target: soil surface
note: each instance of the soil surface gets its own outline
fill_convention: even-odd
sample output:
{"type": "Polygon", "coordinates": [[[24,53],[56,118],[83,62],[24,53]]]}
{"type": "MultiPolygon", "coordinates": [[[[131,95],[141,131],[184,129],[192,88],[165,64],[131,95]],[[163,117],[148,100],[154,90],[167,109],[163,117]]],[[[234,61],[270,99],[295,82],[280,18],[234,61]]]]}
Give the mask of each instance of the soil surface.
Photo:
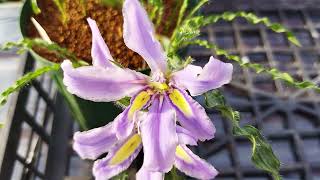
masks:
{"type": "MultiPolygon", "coordinates": [[[[61,46],[66,48],[80,59],[84,60],[90,63],[92,62],[91,55],[91,31],[87,23],[86,18],[89,17],[95,20],[97,23],[101,33],[109,48],[111,53],[115,60],[125,67],[133,69],[145,69],[147,65],[141,56],[126,47],[123,40],[123,21],[121,8],[109,7],[104,6],[99,3],[99,0],[87,0],[84,8],[80,3],[80,0],[66,0],[66,5],[68,20],[64,25],[61,21],[60,13],[52,0],[42,0],[37,3],[42,11],[39,15],[35,15],[35,18],[44,28],[52,40],[61,46]]],[[[164,16],[160,27],[157,31],[158,33],[169,36],[174,28],[174,24],[172,20],[175,11],[170,11],[171,7],[177,7],[174,4],[175,1],[169,0],[165,0],[166,6],[164,16]],[[170,19],[171,25],[164,19],[170,19]]],[[[55,54],[42,48],[35,48],[34,50],[39,54],[49,60],[55,62],[60,62],[64,59],[57,58],[55,54]]],[[[28,28],[28,37],[39,37],[37,32],[32,23],[29,23],[28,28]]]]}

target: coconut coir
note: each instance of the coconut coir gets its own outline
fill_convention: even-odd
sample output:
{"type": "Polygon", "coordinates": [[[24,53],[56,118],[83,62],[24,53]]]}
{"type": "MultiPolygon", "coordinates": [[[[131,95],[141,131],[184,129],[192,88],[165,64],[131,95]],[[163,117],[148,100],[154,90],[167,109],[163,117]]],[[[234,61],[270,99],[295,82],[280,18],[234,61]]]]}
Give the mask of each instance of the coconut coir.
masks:
{"type": "MultiPolygon", "coordinates": [[[[48,34],[52,41],[67,49],[78,57],[78,58],[90,63],[92,62],[91,55],[91,31],[87,23],[86,18],[90,17],[96,21],[103,37],[109,48],[111,53],[115,60],[125,67],[133,69],[143,69],[148,67],[142,57],[125,46],[123,38],[123,19],[121,9],[113,7],[107,7],[100,4],[98,0],[87,0],[84,6],[80,4],[80,0],[66,0],[66,9],[68,20],[63,24],[61,20],[61,14],[52,0],[43,0],[37,2],[41,10],[40,14],[35,16],[35,19],[41,24],[48,34]]],[[[170,11],[170,7],[176,7],[175,1],[170,0],[166,0],[164,18],[159,29],[156,31],[161,34],[169,36],[174,28],[172,24],[176,24],[172,20],[173,13],[178,11],[170,11]],[[166,25],[162,23],[167,21],[164,19],[171,19],[170,23],[166,25]],[[162,28],[166,26],[168,28],[162,28]]],[[[55,54],[40,47],[38,47],[33,49],[39,54],[49,60],[55,62],[60,62],[64,59],[59,59],[55,54]]],[[[28,23],[28,37],[34,38],[39,36],[32,23],[28,23]]]]}

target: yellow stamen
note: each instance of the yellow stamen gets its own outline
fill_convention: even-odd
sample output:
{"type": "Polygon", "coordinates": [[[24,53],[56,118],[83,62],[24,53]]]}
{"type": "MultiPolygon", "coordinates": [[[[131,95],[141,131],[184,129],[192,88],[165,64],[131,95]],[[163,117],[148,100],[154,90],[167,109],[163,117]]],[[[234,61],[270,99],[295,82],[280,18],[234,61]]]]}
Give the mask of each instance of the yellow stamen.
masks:
{"type": "Polygon", "coordinates": [[[180,158],[189,163],[192,163],[193,161],[191,157],[189,155],[181,146],[177,146],[176,151],[176,156],[180,158]]]}
{"type": "Polygon", "coordinates": [[[130,157],[135,151],[138,148],[142,141],[140,135],[136,134],[133,136],[124,144],[122,146],[115,154],[111,160],[110,159],[109,165],[116,165],[121,163],[130,157]]]}
{"type": "Polygon", "coordinates": [[[149,93],[145,91],[143,91],[139,93],[134,100],[131,106],[128,114],[130,120],[131,119],[132,121],[132,118],[135,112],[139,110],[145,106],[147,104],[151,97],[149,93]]]}
{"type": "Polygon", "coordinates": [[[169,97],[174,105],[178,107],[184,114],[188,116],[192,116],[192,110],[185,98],[181,93],[179,90],[175,89],[169,94],[169,97]]]}

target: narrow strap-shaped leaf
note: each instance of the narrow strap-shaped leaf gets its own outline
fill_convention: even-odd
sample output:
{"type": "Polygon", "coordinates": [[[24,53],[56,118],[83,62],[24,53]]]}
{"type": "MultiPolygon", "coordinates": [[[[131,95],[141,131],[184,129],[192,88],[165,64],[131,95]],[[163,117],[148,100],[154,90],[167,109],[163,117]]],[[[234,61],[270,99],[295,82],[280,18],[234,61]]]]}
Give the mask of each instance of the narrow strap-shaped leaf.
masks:
{"type": "Polygon", "coordinates": [[[15,83],[0,94],[0,106],[5,104],[7,101],[9,96],[13,93],[19,90],[25,86],[38,77],[46,73],[51,71],[55,71],[59,70],[60,66],[59,64],[55,64],[51,66],[46,66],[37,70],[33,72],[30,72],[26,74],[15,82],[15,83]]]}
{"type": "Polygon", "coordinates": [[[31,7],[33,11],[34,14],[40,14],[41,13],[41,9],[38,7],[37,0],[31,0],[30,3],[31,3],[31,7]]]}
{"type": "Polygon", "coordinates": [[[223,95],[219,91],[215,90],[204,94],[206,104],[208,108],[212,108],[218,110],[222,115],[224,117],[230,120],[233,126],[233,134],[236,136],[241,136],[245,137],[251,141],[252,145],[252,152],[251,159],[254,165],[258,168],[264,170],[268,172],[273,176],[275,180],[282,180],[279,173],[280,167],[280,162],[273,152],[271,145],[267,143],[267,142],[261,134],[258,129],[252,126],[248,125],[244,126],[245,127],[240,127],[239,123],[240,119],[240,115],[239,112],[235,111],[229,106],[226,105],[223,95]]]}
{"type": "Polygon", "coordinates": [[[291,85],[297,88],[304,89],[313,89],[317,91],[318,92],[320,92],[320,87],[316,84],[310,81],[298,81],[293,78],[290,74],[282,72],[275,68],[265,68],[263,65],[255,63],[251,63],[247,61],[245,61],[241,58],[240,57],[235,55],[231,55],[225,50],[219,48],[214,44],[207,42],[209,41],[203,40],[193,40],[195,41],[190,41],[185,43],[184,45],[190,45],[192,44],[201,46],[215,51],[216,54],[220,56],[225,56],[227,59],[235,61],[242,67],[253,69],[257,73],[266,73],[272,76],[273,79],[276,80],[278,79],[283,81],[290,85],[291,85]]]}

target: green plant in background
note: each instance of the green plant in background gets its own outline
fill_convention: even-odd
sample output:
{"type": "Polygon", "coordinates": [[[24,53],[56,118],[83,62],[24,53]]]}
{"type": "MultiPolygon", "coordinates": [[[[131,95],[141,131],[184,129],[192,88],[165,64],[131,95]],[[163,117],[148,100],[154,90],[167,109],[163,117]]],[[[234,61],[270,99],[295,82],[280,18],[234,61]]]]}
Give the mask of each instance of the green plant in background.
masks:
{"type": "MultiPolygon", "coordinates": [[[[196,2],[189,0],[182,0],[178,17],[176,27],[171,37],[167,37],[159,36],[168,56],[168,61],[171,69],[175,70],[184,68],[193,61],[190,57],[186,58],[180,57],[178,53],[181,49],[185,48],[190,45],[198,45],[210,49],[217,55],[224,56],[229,60],[234,61],[244,68],[249,68],[254,70],[258,73],[265,73],[270,75],[275,80],[280,80],[297,88],[306,89],[313,89],[320,92],[320,87],[314,83],[309,81],[296,81],[290,74],[282,72],[274,68],[266,68],[260,64],[249,62],[238,56],[231,55],[225,50],[221,49],[216,45],[205,40],[201,40],[197,39],[201,33],[201,28],[209,24],[213,24],[221,20],[228,21],[232,21],[238,18],[243,18],[253,24],[260,24],[264,25],[271,30],[277,33],[281,33],[285,34],[288,40],[299,47],[301,45],[292,32],[280,24],[276,23],[271,23],[268,18],[261,18],[252,13],[242,12],[225,12],[221,14],[207,15],[199,15],[199,10],[210,0],[201,0],[196,2]]],[[[204,94],[206,104],[208,108],[217,110],[226,119],[230,120],[233,127],[233,132],[235,136],[242,136],[250,140],[252,144],[252,155],[251,159],[254,165],[258,168],[268,172],[277,180],[281,179],[279,173],[280,167],[280,163],[278,159],[274,154],[270,145],[255,127],[247,125],[243,127],[239,126],[240,114],[227,105],[223,96],[219,91],[211,91],[204,94]]],[[[60,47],[56,44],[50,44],[38,39],[25,39],[17,43],[9,43],[2,48],[5,49],[17,47],[21,50],[31,49],[37,45],[54,52],[61,57],[71,59],[75,66],[80,66],[87,65],[83,62],[78,60],[77,57],[70,53],[65,49],[60,47]]],[[[57,64],[41,68],[31,73],[27,74],[16,82],[15,84],[3,92],[0,97],[1,104],[3,104],[11,93],[18,91],[22,87],[26,85],[38,76],[51,71],[58,71],[60,66],[57,64]]],[[[145,4],[149,11],[149,15],[151,19],[156,20],[156,25],[159,25],[163,15],[164,6],[162,0],[145,0],[145,4]]],[[[65,11],[65,6],[62,0],[54,0],[61,13],[62,22],[67,22],[67,14],[65,11]]],[[[101,0],[103,4],[110,6],[116,6],[123,1],[113,0],[101,0]]],[[[125,98],[115,103],[123,108],[130,104],[130,98],[125,98]]],[[[38,8],[36,0],[31,0],[34,13],[41,13],[41,10],[38,8]]],[[[175,169],[166,177],[177,177],[175,169]]],[[[85,5],[85,0],[81,2],[85,5]]]]}

